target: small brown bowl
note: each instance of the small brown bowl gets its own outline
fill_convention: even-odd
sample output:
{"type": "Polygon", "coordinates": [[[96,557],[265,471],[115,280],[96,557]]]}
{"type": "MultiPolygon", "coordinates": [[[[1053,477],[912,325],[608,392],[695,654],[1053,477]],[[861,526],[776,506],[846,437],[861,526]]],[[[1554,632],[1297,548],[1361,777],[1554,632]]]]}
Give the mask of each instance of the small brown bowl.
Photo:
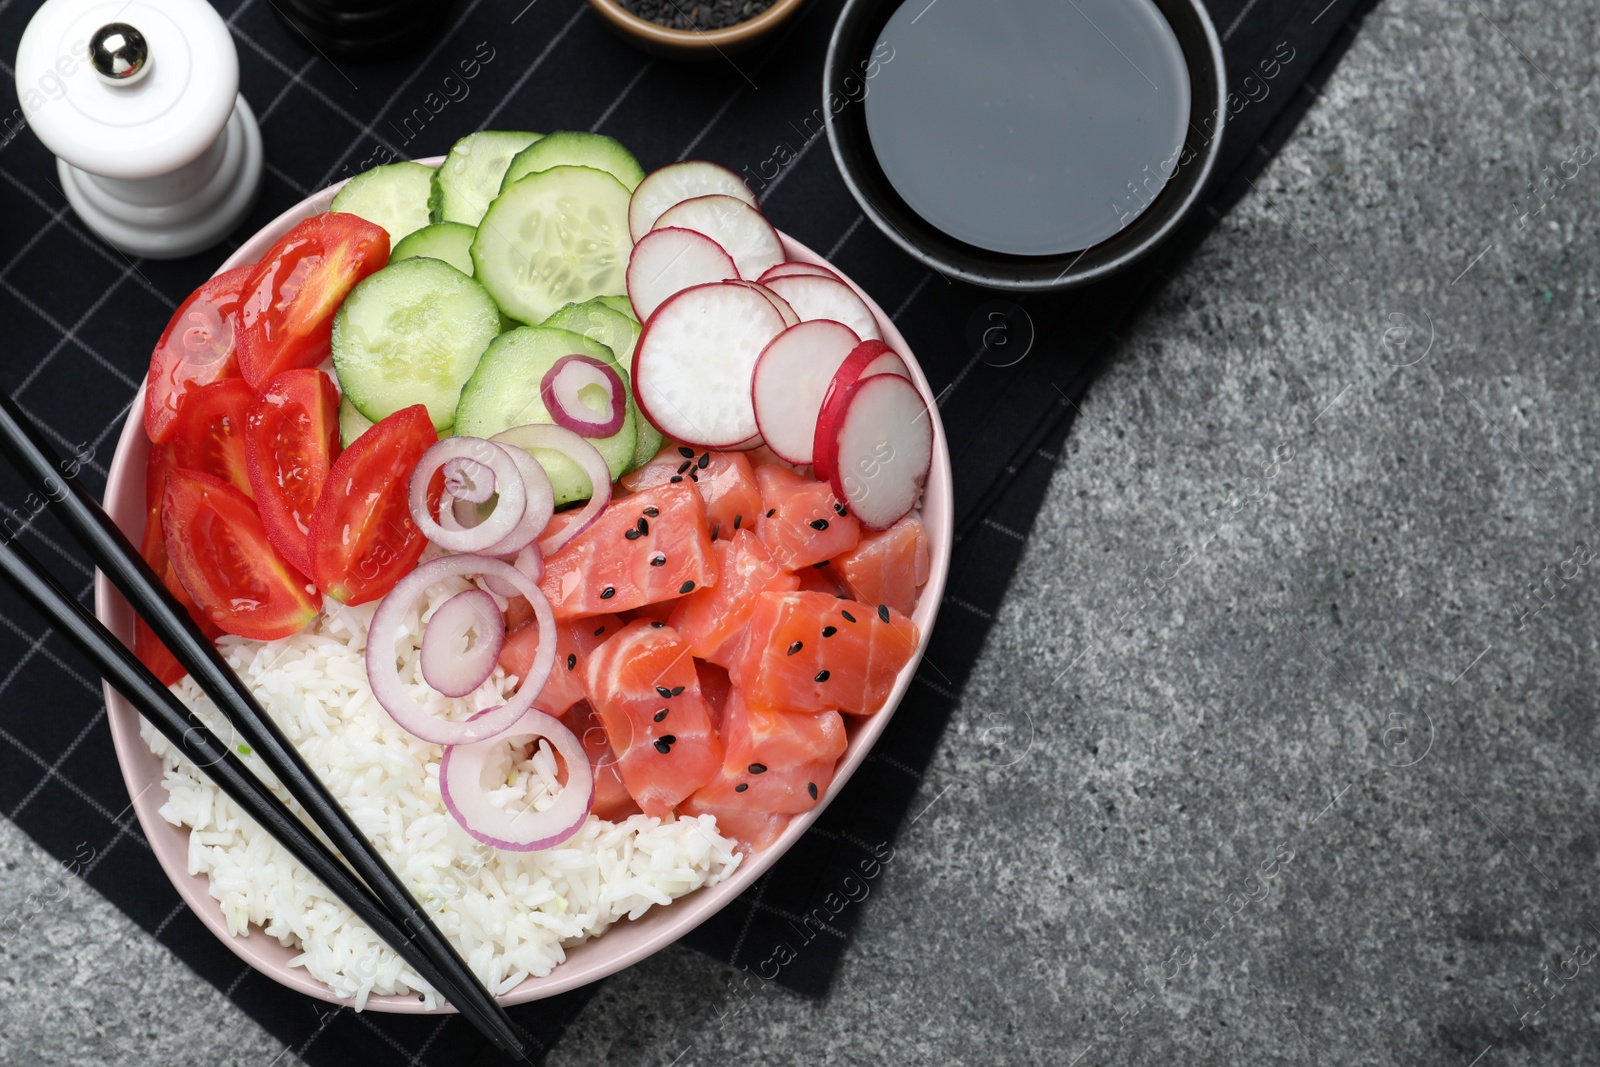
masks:
{"type": "MultiPolygon", "coordinates": [[[[749,49],[770,35],[803,4],[806,0],[776,0],[764,11],[738,24],[717,30],[695,31],[671,29],[632,14],[614,0],[589,0],[591,5],[617,33],[648,53],[670,59],[689,60],[712,60],[749,49]]],[[[691,5],[694,0],[680,0],[691,5]]]]}

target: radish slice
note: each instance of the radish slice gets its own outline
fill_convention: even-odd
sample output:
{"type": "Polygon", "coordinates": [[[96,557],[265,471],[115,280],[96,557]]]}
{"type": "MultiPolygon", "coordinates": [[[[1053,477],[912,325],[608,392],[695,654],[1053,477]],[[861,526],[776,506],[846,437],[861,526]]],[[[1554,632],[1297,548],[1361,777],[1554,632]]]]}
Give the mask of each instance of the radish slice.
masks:
{"type": "Polygon", "coordinates": [[[910,381],[893,374],[880,374],[858,380],[847,392],[832,445],[830,480],[836,495],[866,528],[885,530],[917,506],[931,464],[933,443],[932,418],[918,388],[910,381]]]}
{"type": "Polygon", "coordinates": [[[839,275],[822,265],[799,261],[787,261],[768,269],[756,280],[765,284],[774,278],[793,275],[813,275],[842,281],[839,275]]]}
{"type": "Polygon", "coordinates": [[[498,736],[518,721],[531,705],[548,679],[555,662],[556,634],[552,607],[535,582],[509,564],[482,556],[459,555],[442,557],[423,564],[401,579],[380,603],[370,622],[365,660],[369,684],[376,699],[398,725],[422,740],[441,745],[469,744],[498,736]],[[530,601],[541,637],[533,663],[513,696],[503,705],[465,721],[445,720],[425,711],[412,696],[400,677],[396,660],[396,642],[406,631],[408,614],[429,586],[450,577],[470,578],[480,576],[500,579],[530,601]]]}
{"type": "MultiPolygon", "coordinates": [[[[544,557],[550,556],[594,523],[611,500],[612,487],[609,466],[594,445],[576,433],[558,426],[543,424],[530,424],[510,428],[490,440],[523,452],[543,474],[543,469],[530,454],[537,449],[547,449],[561,453],[573,461],[591,481],[591,497],[574,521],[567,524],[559,531],[541,539],[537,547],[544,557]]],[[[505,550],[516,551],[523,546],[505,550]]]]}
{"type": "Polygon", "coordinates": [[[654,228],[661,215],[674,205],[689,199],[711,194],[732,196],[754,208],[757,204],[756,198],[744,181],[734,172],[719,165],[703,161],[686,161],[663,167],[649,174],[635,189],[629,204],[629,229],[633,242],[638,242],[654,228]]]}
{"type": "Polygon", "coordinates": [[[448,697],[463,697],[475,690],[493,674],[504,641],[505,621],[492,596],[481,589],[470,589],[457,594],[444,602],[428,620],[421,647],[420,664],[424,678],[431,687],[448,697]]]}
{"type": "Polygon", "coordinates": [[[820,481],[831,478],[831,443],[834,437],[843,399],[849,388],[859,380],[872,374],[887,373],[910,379],[910,373],[903,360],[890,346],[880,340],[874,339],[861,342],[837,369],[820,405],[813,445],[814,474],[820,481]]]}
{"type": "MultiPolygon", "coordinates": [[[[576,736],[558,720],[543,711],[529,709],[496,738],[445,748],[439,770],[439,786],[446,808],[462,828],[475,839],[496,848],[524,852],[555,847],[581,829],[593,806],[595,778],[585,750],[576,736]],[[492,803],[484,778],[493,761],[496,787],[504,786],[509,767],[505,745],[529,738],[544,738],[561,758],[567,779],[551,804],[541,811],[526,802],[513,802],[502,808],[492,803]]],[[[479,714],[487,717],[502,709],[491,709],[479,714]]]]}
{"type": "Polygon", "coordinates": [[[759,433],[745,441],[733,445],[725,446],[721,451],[727,451],[748,452],[763,447],[765,443],[764,439],[759,433]]]}
{"type": "Polygon", "coordinates": [[[774,307],[782,317],[786,327],[794,326],[801,321],[799,316],[788,302],[768,287],[759,283],[745,280],[736,280],[738,284],[747,286],[762,294],[774,307]]]}
{"type": "MultiPolygon", "coordinates": [[[[482,552],[512,534],[524,517],[528,502],[525,484],[511,456],[488,441],[471,437],[452,437],[436,443],[425,451],[414,467],[409,486],[409,508],[413,521],[428,540],[451,552],[482,552]],[[442,525],[434,517],[428,505],[428,491],[435,473],[456,460],[466,460],[491,470],[498,497],[492,511],[480,522],[469,528],[458,528],[459,524],[442,525]]],[[[453,498],[447,497],[441,504],[441,511],[453,508],[453,498]]],[[[447,492],[451,489],[452,479],[448,474],[444,479],[447,492]]],[[[467,468],[461,465],[455,468],[458,474],[467,468]]]]}
{"type": "Polygon", "coordinates": [[[634,354],[633,383],[640,411],[667,437],[701,448],[722,448],[746,442],[758,432],[751,395],[752,372],[763,348],[786,327],[778,311],[763,295],[747,285],[726,282],[696,286],[675,295],[657,309],[645,326],[634,354]]]}
{"type": "Polygon", "coordinates": [[[691,286],[739,278],[738,270],[732,258],[715,240],[695,230],[668,226],[649,232],[635,245],[629,261],[626,278],[628,295],[638,320],[642,323],[663,302],[676,293],[691,286]]]}
{"type": "Polygon", "coordinates": [[[586,437],[603,438],[612,436],[620,431],[626,414],[626,388],[614,368],[592,357],[575,354],[557,359],[541,380],[541,398],[556,424],[586,437]],[[604,409],[603,413],[584,401],[586,393],[591,397],[598,396],[604,409]]]}
{"type": "Polygon", "coordinates": [[[752,396],[757,422],[765,442],[779,458],[797,467],[812,464],[816,427],[822,404],[835,373],[861,342],[850,328],[831,320],[812,320],[787,328],[764,349],[754,371],[752,396]]]}
{"type": "Polygon", "coordinates": [[[653,228],[683,227],[710,237],[732,257],[741,276],[754,279],[767,269],[784,260],[783,247],[775,229],[757,210],[742,200],[728,195],[713,194],[693,198],[674,205],[660,216],[653,228]]]}
{"type": "Polygon", "coordinates": [[[818,319],[831,319],[847,325],[864,340],[881,338],[881,334],[871,310],[849,285],[841,281],[814,275],[794,275],[771,278],[767,286],[788,301],[803,321],[818,319]]]}

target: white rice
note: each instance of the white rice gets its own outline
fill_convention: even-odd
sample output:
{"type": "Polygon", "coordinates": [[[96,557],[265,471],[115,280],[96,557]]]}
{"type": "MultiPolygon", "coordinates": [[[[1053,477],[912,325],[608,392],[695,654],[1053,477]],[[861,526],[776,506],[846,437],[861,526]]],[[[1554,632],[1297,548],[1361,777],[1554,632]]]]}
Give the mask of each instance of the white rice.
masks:
{"type": "MultiPolygon", "coordinates": [[[[493,993],[505,993],[529,976],[545,976],[565,958],[565,949],[601,933],[614,923],[729,876],[739,863],[735,840],[719,835],[713,818],[663,819],[637,815],[615,824],[591,815],[578,833],[556,848],[527,854],[498,850],[473,840],[446,811],[438,786],[441,747],[418,740],[397,726],[376,701],[367,684],[363,650],[375,603],[347,609],[330,600],[323,615],[299,635],[270,643],[225,636],[219,643],[225,657],[493,993]]],[[[440,1000],[421,978],[193,766],[183,753],[144,723],[141,736],[164,764],[168,799],[160,812],[170,823],[190,827],[189,871],[206,875],[233,934],[246,937],[252,925],[300,952],[292,962],[362,1009],[369,994],[421,994],[430,1008],[440,1000]]],[[[422,684],[417,649],[422,620],[466,582],[440,583],[423,599],[400,643],[403,679],[428,711],[458,719],[502,702],[516,682],[498,670],[479,690],[458,701],[444,697],[422,684]]],[[[491,790],[500,805],[532,796],[534,809],[544,810],[557,783],[551,750],[543,743],[530,759],[517,764],[516,784],[491,790]]],[[[173,688],[286,801],[287,797],[255,755],[248,753],[191,678],[173,688]]],[[[499,771],[511,771],[511,746],[499,771]]]]}

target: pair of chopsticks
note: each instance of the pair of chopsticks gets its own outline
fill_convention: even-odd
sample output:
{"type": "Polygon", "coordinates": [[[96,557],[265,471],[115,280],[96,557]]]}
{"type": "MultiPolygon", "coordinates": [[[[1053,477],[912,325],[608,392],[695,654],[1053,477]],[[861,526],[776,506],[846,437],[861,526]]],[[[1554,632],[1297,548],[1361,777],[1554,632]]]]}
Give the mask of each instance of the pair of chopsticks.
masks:
{"type": "Polygon", "coordinates": [[[211,731],[84,607],[6,532],[0,535],[0,572],[57,629],[84,653],[100,674],[226,793],[501,1050],[524,1060],[530,1053],[502,1009],[308,765],[105,512],[87,494],[11,398],[0,391],[0,452],[54,508],[66,527],[155,633],[332,843],[331,851],[211,731]]]}

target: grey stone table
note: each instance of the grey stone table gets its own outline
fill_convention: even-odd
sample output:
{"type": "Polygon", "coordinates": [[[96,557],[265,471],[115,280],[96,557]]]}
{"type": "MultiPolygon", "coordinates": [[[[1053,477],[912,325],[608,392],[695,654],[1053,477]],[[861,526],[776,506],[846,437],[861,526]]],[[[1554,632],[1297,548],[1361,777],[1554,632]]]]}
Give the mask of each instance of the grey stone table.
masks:
{"type": "MultiPolygon", "coordinates": [[[[1594,359],[1600,234],[1600,10],[1586,0],[1394,0],[1380,7],[1284,154],[1138,321],[1083,407],[1010,595],[896,852],[873,887],[833,995],[813,1003],[672,949],[611,980],[551,1057],[550,1064],[898,1063],[1571,1065],[1600,1059],[1600,916],[1596,708],[1600,677],[1600,501],[1600,388],[1594,359]]],[[[42,852],[0,823],[0,903],[63,892],[0,971],[0,1063],[294,1064],[296,1060],[84,886],[60,878],[42,852]]]]}

